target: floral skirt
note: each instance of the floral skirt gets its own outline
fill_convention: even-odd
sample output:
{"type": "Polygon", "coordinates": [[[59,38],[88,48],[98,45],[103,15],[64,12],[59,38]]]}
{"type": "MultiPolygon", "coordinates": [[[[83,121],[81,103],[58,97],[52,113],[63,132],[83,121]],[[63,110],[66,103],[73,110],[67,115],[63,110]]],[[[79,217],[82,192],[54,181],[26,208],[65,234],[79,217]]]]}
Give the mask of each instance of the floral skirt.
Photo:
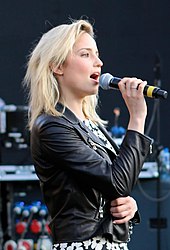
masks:
{"type": "Polygon", "coordinates": [[[52,248],[52,250],[128,250],[127,244],[125,243],[114,243],[116,242],[110,243],[107,239],[100,237],[94,237],[94,238],[84,241],[78,242],[64,243],[54,244],[52,248]]]}

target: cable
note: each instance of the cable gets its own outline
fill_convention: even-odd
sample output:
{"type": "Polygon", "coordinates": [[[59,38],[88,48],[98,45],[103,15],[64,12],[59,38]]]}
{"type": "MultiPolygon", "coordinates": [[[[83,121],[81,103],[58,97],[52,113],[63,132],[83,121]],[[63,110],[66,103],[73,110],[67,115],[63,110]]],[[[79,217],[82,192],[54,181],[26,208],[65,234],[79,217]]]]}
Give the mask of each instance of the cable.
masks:
{"type": "Polygon", "coordinates": [[[140,180],[138,180],[137,185],[139,188],[139,189],[145,198],[146,198],[151,201],[156,202],[160,202],[166,200],[170,195],[170,189],[167,194],[161,197],[155,197],[155,198],[146,193],[142,187],[141,182],[140,184],[140,180]]]}

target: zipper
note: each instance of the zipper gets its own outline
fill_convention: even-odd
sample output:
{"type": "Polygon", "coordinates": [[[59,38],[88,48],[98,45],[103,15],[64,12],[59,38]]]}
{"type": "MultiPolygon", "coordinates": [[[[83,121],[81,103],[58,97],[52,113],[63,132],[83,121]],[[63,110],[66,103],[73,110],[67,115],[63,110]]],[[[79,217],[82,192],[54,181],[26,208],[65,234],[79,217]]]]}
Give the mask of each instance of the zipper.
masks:
{"type": "Polygon", "coordinates": [[[152,151],[153,148],[151,143],[150,146],[150,154],[152,154],[153,150],[152,151]]]}
{"type": "Polygon", "coordinates": [[[99,212],[99,217],[100,219],[103,218],[104,212],[104,210],[103,210],[105,202],[101,194],[100,195],[100,199],[99,212]]]}
{"type": "Polygon", "coordinates": [[[108,152],[103,148],[105,147],[103,147],[98,144],[94,142],[89,138],[88,141],[94,150],[98,150],[96,149],[98,148],[105,152],[106,153],[108,152]]]}
{"type": "MultiPolygon", "coordinates": [[[[98,211],[99,215],[99,218],[102,219],[104,215],[104,208],[105,202],[104,197],[103,199],[101,192],[99,195],[99,207],[98,211]]],[[[100,149],[107,154],[107,151],[103,148],[105,147],[103,147],[91,140],[91,138],[88,138],[88,141],[92,148],[96,151],[98,149],[100,149]]]]}

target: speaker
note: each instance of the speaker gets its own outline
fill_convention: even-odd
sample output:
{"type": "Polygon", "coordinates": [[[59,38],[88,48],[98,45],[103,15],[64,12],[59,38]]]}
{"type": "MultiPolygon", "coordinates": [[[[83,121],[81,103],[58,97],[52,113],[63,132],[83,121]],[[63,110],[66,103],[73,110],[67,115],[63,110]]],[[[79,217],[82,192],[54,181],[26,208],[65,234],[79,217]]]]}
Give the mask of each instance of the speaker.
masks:
{"type": "Polygon", "coordinates": [[[130,243],[129,244],[129,249],[132,250],[170,250],[170,230],[169,226],[170,216],[170,177],[164,181],[159,178],[151,179],[140,179],[134,189],[132,193],[132,197],[134,197],[137,202],[139,211],[141,216],[141,224],[134,226],[134,228],[130,243]]]}

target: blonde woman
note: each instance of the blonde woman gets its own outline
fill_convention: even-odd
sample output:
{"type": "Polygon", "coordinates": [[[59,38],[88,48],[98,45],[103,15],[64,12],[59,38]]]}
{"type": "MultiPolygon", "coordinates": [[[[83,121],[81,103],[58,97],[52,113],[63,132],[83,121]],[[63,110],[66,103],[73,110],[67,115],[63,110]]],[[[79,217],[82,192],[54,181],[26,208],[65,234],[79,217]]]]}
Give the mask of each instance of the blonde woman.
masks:
{"type": "Polygon", "coordinates": [[[87,20],[75,20],[70,23],[57,26],[44,34],[30,55],[25,79],[25,83],[29,89],[29,96],[30,116],[29,125],[31,133],[31,151],[34,164],[40,183],[45,203],[51,217],[50,227],[52,232],[53,244],[53,249],[127,249],[127,243],[129,239],[132,225],[139,220],[136,201],[129,196],[137,179],[143,163],[149,151],[151,140],[144,135],[144,129],[147,110],[142,88],[147,84],[138,78],[123,78],[119,84],[121,93],[129,111],[130,117],[126,134],[120,148],[117,147],[104,128],[103,123],[96,111],[98,97],[99,79],[103,63],[100,58],[96,42],[94,38],[93,27],[87,20]]]}

